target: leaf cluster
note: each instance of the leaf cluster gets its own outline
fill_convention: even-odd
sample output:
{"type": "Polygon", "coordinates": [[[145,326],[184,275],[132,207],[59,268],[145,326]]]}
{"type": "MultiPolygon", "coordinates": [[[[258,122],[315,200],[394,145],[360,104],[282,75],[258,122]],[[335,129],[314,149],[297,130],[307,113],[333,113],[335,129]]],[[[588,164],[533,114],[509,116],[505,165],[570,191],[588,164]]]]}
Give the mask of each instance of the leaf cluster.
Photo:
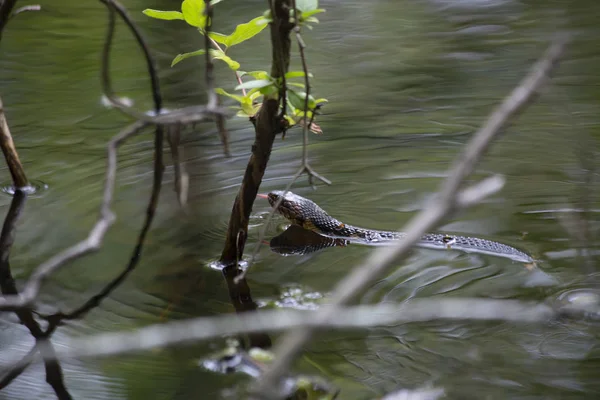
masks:
{"type": "MultiPolygon", "coordinates": [[[[257,113],[262,103],[260,96],[276,96],[280,90],[284,80],[272,78],[266,71],[257,71],[245,72],[240,70],[240,63],[229,56],[228,52],[231,48],[244,42],[259,34],[272,21],[269,9],[262,15],[242,24],[237,25],[233,32],[228,35],[212,31],[208,33],[213,48],[208,50],[213,60],[221,60],[235,73],[239,83],[234,90],[242,90],[242,95],[229,93],[221,88],[215,88],[216,93],[230,98],[238,102],[238,116],[251,117],[257,113]],[[254,78],[243,82],[242,77],[254,78]]],[[[290,71],[285,76],[287,106],[289,110],[285,117],[291,127],[296,124],[307,114],[307,118],[313,119],[313,114],[319,105],[327,101],[326,99],[314,99],[312,95],[308,95],[308,110],[304,110],[306,95],[305,84],[288,80],[295,78],[304,78],[306,74],[302,71],[290,71]]],[[[197,29],[200,34],[205,35],[207,20],[204,0],[184,0],[181,5],[181,11],[167,11],[147,9],[142,12],[146,15],[153,18],[165,20],[182,20],[197,29]]],[[[310,27],[309,23],[319,23],[318,19],[313,16],[326,10],[318,8],[318,0],[296,0],[299,25],[310,27]]],[[[205,48],[190,52],[179,54],[172,60],[171,67],[188,58],[206,54],[205,48]]],[[[290,21],[294,22],[295,10],[290,10],[290,21]]],[[[223,0],[211,0],[211,6],[221,2],[223,0]]],[[[314,132],[320,133],[320,128],[315,125],[314,132]]]]}

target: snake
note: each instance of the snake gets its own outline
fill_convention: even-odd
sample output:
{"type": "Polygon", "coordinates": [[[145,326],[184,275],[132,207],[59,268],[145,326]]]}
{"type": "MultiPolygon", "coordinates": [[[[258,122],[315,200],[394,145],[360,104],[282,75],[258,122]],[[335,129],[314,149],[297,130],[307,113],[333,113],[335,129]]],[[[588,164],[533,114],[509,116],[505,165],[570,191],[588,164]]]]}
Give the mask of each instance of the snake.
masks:
{"type": "MultiPolygon", "coordinates": [[[[288,191],[278,191],[270,191],[267,195],[259,194],[259,197],[266,198],[271,206],[293,224],[327,237],[344,239],[369,244],[383,244],[404,239],[407,234],[403,232],[376,230],[363,228],[346,224],[331,216],[313,201],[288,191]]],[[[529,264],[535,264],[535,260],[528,254],[511,246],[494,241],[480,238],[439,233],[425,233],[416,244],[420,247],[434,249],[449,249],[472,253],[477,253],[506,258],[519,262],[529,264]]]]}

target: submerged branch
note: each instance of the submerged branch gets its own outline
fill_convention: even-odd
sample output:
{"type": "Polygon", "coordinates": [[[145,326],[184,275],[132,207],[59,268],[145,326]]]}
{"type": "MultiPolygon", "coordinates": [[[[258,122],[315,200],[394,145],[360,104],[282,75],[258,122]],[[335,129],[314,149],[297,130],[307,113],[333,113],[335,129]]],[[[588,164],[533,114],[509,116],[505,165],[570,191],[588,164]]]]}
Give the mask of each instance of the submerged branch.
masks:
{"type": "MultiPolygon", "coordinates": [[[[408,223],[406,228],[407,236],[395,246],[374,251],[367,259],[338,284],[334,290],[330,304],[320,309],[315,317],[317,325],[324,323],[339,313],[339,306],[347,303],[364,290],[370,283],[379,278],[405,257],[422,235],[433,228],[460,206],[457,200],[460,196],[459,191],[466,177],[470,174],[493,140],[497,138],[512,118],[522,111],[537,92],[556,65],[565,48],[568,39],[567,35],[560,35],[523,80],[491,115],[481,128],[469,142],[450,170],[449,176],[443,183],[438,197],[408,223]]],[[[278,398],[281,393],[278,383],[282,375],[288,371],[291,364],[299,355],[303,347],[313,336],[316,328],[309,327],[286,334],[275,347],[275,361],[259,379],[256,385],[257,392],[266,396],[278,398]]]]}

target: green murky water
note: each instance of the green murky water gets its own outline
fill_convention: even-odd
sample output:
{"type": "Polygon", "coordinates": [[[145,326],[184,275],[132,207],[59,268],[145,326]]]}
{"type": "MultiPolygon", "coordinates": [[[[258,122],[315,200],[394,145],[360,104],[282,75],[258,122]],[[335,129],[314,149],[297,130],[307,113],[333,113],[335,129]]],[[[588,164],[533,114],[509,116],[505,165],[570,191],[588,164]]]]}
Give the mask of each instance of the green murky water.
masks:
{"type": "MultiPolygon", "coordinates": [[[[508,179],[504,191],[447,222],[441,230],[493,239],[522,248],[542,261],[538,270],[530,271],[506,259],[421,249],[360,297],[364,303],[447,296],[541,299],[575,288],[598,286],[597,257],[588,265],[577,257],[576,243],[561,221],[573,216],[586,192],[590,231],[598,231],[597,171],[592,171],[592,184],[585,184],[585,163],[596,166],[599,139],[597,18],[600,7],[595,1],[550,2],[497,0],[361,1],[322,1],[327,10],[314,30],[305,34],[316,95],[330,99],[320,120],[325,135],[311,137],[310,164],[335,184],[313,191],[302,177],[293,190],[312,199],[343,222],[379,229],[397,229],[416,213],[437,188],[451,162],[488,113],[519,80],[544,49],[557,27],[579,33],[550,85],[538,100],[504,135],[477,170],[474,179],[500,173],[508,179]]],[[[47,184],[49,189],[28,200],[11,257],[14,276],[23,280],[40,262],[85,236],[97,217],[105,163],[105,142],[129,121],[100,103],[99,61],[107,18],[100,2],[41,1],[43,12],[22,14],[8,25],[0,45],[0,90],[15,140],[29,177],[47,184]]],[[[504,323],[447,322],[405,325],[355,332],[328,332],[309,347],[297,370],[324,376],[342,389],[342,399],[366,399],[397,389],[436,385],[454,399],[594,398],[598,393],[598,330],[589,324],[519,325],[504,323]]],[[[186,169],[191,176],[188,214],[178,207],[169,160],[158,212],[141,263],[122,287],[83,320],[59,329],[53,338],[57,347],[68,337],[146,325],[166,320],[233,312],[223,275],[207,266],[220,255],[231,206],[249,155],[253,132],[247,122],[233,119],[230,123],[232,159],[225,159],[212,123],[184,131],[186,169]]],[[[198,367],[198,360],[223,344],[221,340],[189,347],[154,351],[142,355],[63,363],[66,385],[76,399],[161,399],[218,398],[224,390],[247,382],[246,376],[218,375],[198,367]]],[[[121,148],[114,210],[119,217],[99,252],[62,269],[44,288],[42,301],[65,310],[80,304],[126,266],[140,228],[152,182],[152,135],[150,131],[121,148]]],[[[299,257],[282,257],[263,246],[248,278],[256,302],[309,308],[372,249],[364,246],[333,248],[299,257]]],[[[179,1],[125,2],[149,39],[159,63],[166,108],[204,102],[202,59],[189,59],[170,69],[172,56],[202,47],[202,38],[183,23],[149,20],[140,13],[143,8],[177,9],[179,1]]],[[[113,64],[114,84],[119,94],[133,99],[140,110],[152,108],[143,59],[125,27],[119,25],[113,64]]],[[[261,191],[283,189],[300,164],[301,140],[299,132],[291,130],[284,141],[277,141],[261,191]]],[[[0,393],[0,398],[54,398],[41,366],[33,367],[0,393]]],[[[265,1],[226,1],[216,7],[216,30],[227,31],[264,11],[265,1]]],[[[26,353],[33,340],[8,312],[2,319],[0,358],[26,353]]],[[[231,51],[244,70],[268,69],[270,50],[267,34],[231,51]]],[[[248,252],[255,246],[269,204],[259,201],[254,208],[248,252]]],[[[216,74],[222,88],[233,89],[232,75],[220,65],[216,74]]],[[[275,237],[284,221],[276,218],[266,238],[275,237]]],[[[0,197],[3,210],[9,209],[10,197],[0,197]]],[[[11,180],[5,168],[3,181],[11,180]]]]}

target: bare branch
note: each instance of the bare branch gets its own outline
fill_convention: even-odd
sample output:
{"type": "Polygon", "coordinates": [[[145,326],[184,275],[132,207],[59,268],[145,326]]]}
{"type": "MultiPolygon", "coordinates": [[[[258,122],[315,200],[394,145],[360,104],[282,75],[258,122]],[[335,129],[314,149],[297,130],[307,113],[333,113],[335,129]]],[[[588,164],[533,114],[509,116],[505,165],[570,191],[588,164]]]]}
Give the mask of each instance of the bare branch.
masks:
{"type": "Polygon", "coordinates": [[[14,188],[24,188],[28,186],[28,181],[23,168],[14,144],[10,130],[4,114],[4,109],[1,97],[0,99],[0,145],[9,169],[13,182],[14,188]]]}
{"type": "MultiPolygon", "coordinates": [[[[393,265],[404,258],[422,235],[433,228],[458,207],[457,195],[464,180],[472,171],[493,140],[499,136],[502,130],[509,122],[534,96],[555,66],[563,52],[568,40],[567,35],[559,35],[539,61],[533,66],[532,70],[492,114],[470,141],[465,150],[455,162],[441,188],[439,196],[409,222],[406,229],[407,236],[395,246],[374,251],[366,260],[336,286],[330,304],[320,309],[315,318],[317,324],[323,323],[339,313],[339,306],[348,303],[372,282],[380,277],[393,265]]],[[[258,380],[256,390],[263,395],[279,397],[281,392],[278,383],[281,377],[300,353],[304,345],[313,335],[315,328],[306,328],[286,334],[275,347],[275,361],[258,380]]]]}
{"type": "Polygon", "coordinates": [[[496,300],[476,298],[450,298],[441,300],[433,299],[415,299],[404,303],[394,304],[363,305],[336,309],[336,313],[328,321],[318,321],[315,317],[319,311],[281,310],[263,310],[259,311],[199,318],[153,325],[130,331],[102,333],[88,337],[74,338],[69,340],[56,351],[56,356],[62,358],[107,356],[141,351],[194,342],[230,335],[271,331],[293,330],[305,327],[328,329],[368,328],[368,327],[441,320],[504,321],[519,323],[547,323],[557,314],[550,305],[512,300],[496,300]]]}
{"type": "Polygon", "coordinates": [[[0,390],[4,389],[7,386],[16,378],[22,374],[27,368],[30,365],[35,361],[35,357],[38,351],[37,347],[35,345],[25,356],[16,362],[14,364],[9,371],[0,378],[0,390]]]}
{"type": "Polygon", "coordinates": [[[99,249],[105,234],[116,218],[110,208],[112,201],[116,176],[117,158],[117,148],[127,139],[139,133],[141,129],[147,126],[145,122],[139,121],[124,129],[109,142],[107,148],[107,168],[105,178],[103,199],[100,209],[100,217],[90,232],[87,238],[61,252],[38,266],[25,285],[21,295],[7,296],[0,299],[0,310],[13,310],[31,307],[37,296],[43,282],[54,272],[68,263],[86,254],[99,249]]]}

